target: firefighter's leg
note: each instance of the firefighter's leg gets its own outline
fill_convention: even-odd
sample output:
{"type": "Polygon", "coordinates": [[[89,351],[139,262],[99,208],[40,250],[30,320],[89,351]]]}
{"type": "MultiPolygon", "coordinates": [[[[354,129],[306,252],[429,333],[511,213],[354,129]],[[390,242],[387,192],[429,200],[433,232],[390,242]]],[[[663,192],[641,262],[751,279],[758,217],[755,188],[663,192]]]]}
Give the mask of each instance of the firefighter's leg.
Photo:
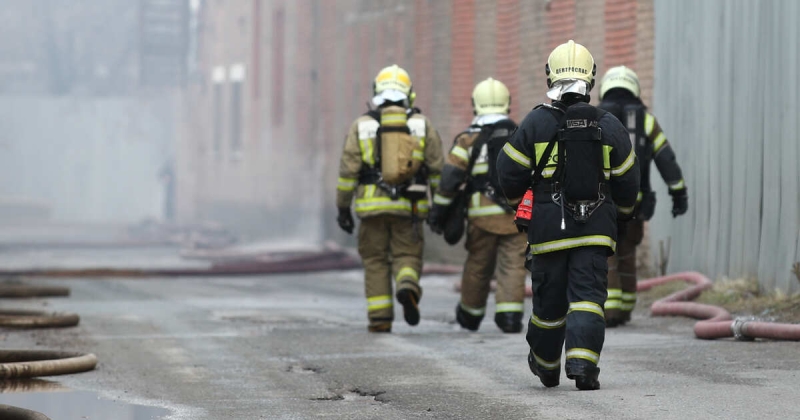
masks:
{"type": "Polygon", "coordinates": [[[365,285],[369,323],[369,332],[390,332],[394,316],[390,263],[389,258],[389,227],[387,219],[381,215],[369,218],[362,219],[359,227],[358,238],[358,250],[363,262],[365,277],[365,285]]]}
{"type": "Polygon", "coordinates": [[[528,362],[531,370],[547,388],[559,385],[561,365],[561,355],[565,337],[566,316],[568,308],[567,293],[567,251],[558,251],[550,253],[533,256],[532,264],[533,312],[530,319],[526,338],[530,347],[528,362]]]}
{"type": "Polygon", "coordinates": [[[524,265],[527,242],[527,235],[522,232],[509,235],[504,235],[499,237],[497,253],[498,257],[497,270],[497,289],[495,294],[496,304],[495,322],[502,331],[508,333],[519,333],[522,329],[522,321],[524,305],[525,285],[527,271],[524,265]]]}
{"type": "Polygon", "coordinates": [[[621,245],[626,239],[626,227],[629,222],[619,221],[618,227],[617,251],[615,255],[608,258],[608,276],[607,299],[604,304],[605,319],[607,327],[616,327],[622,323],[622,286],[619,269],[620,263],[619,257],[621,249],[621,245]]]}
{"type": "Polygon", "coordinates": [[[565,368],[568,378],[575,379],[577,387],[582,390],[598,389],[600,384],[598,380],[599,370],[597,366],[605,338],[605,325],[603,305],[607,296],[607,281],[608,265],[607,248],[599,246],[586,246],[569,250],[567,297],[569,301],[569,310],[566,321],[566,357],[565,368]]]}
{"type": "Polygon", "coordinates": [[[472,331],[477,331],[485,314],[487,301],[490,291],[490,282],[495,269],[497,254],[498,235],[485,231],[469,223],[467,230],[467,235],[465,247],[468,252],[462,276],[461,293],[461,299],[456,308],[456,319],[460,326],[472,331]]]}
{"type": "Polygon", "coordinates": [[[632,311],[634,310],[636,302],[637,274],[637,268],[636,249],[641,242],[643,237],[643,226],[644,222],[640,220],[635,220],[628,223],[627,233],[623,241],[618,242],[617,253],[619,260],[618,270],[621,284],[621,322],[624,323],[630,321],[632,311]]]}
{"type": "Polygon", "coordinates": [[[424,244],[421,222],[414,222],[409,218],[393,216],[391,220],[391,229],[390,246],[392,258],[392,270],[397,286],[396,298],[403,305],[405,321],[410,325],[417,325],[420,318],[418,304],[422,295],[422,290],[420,286],[420,278],[422,267],[422,259],[424,244]]]}

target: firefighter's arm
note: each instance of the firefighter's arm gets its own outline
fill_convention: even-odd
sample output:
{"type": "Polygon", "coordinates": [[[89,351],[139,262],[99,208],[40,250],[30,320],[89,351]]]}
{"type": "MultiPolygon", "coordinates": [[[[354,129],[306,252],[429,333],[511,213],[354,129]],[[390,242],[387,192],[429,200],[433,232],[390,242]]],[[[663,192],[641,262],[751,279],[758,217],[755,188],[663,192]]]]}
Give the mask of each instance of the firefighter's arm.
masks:
{"type": "Polygon", "coordinates": [[[640,187],[640,171],[638,159],[630,142],[627,129],[615,118],[609,114],[604,119],[611,120],[604,127],[606,135],[610,136],[612,148],[609,155],[610,171],[610,184],[612,197],[616,205],[621,219],[632,217],[640,187]]]}
{"type": "Polygon", "coordinates": [[[433,194],[438,189],[440,184],[442,171],[444,163],[442,142],[438,132],[426,117],[426,131],[425,154],[425,164],[428,169],[430,187],[433,194]]]}
{"type": "Polygon", "coordinates": [[[336,202],[338,208],[349,208],[358,183],[358,179],[362,164],[361,153],[358,140],[358,126],[356,121],[352,126],[346,138],[342,155],[340,162],[339,176],[337,186],[336,202]]]}
{"type": "Polygon", "coordinates": [[[446,206],[450,204],[457,193],[460,186],[467,179],[467,170],[470,158],[469,147],[465,144],[468,137],[466,133],[462,133],[457,136],[453,143],[453,146],[445,157],[440,186],[437,190],[433,200],[435,204],[446,206]]]}
{"type": "Polygon", "coordinates": [[[669,188],[670,193],[686,188],[681,169],[676,160],[675,154],[667,140],[666,136],[654,116],[647,113],[645,123],[646,132],[653,145],[653,159],[662,178],[669,188]]]}
{"type": "Polygon", "coordinates": [[[529,113],[525,118],[498,155],[496,166],[498,177],[498,181],[509,203],[518,202],[530,186],[531,180],[531,172],[535,164],[534,139],[532,113],[529,113]]]}

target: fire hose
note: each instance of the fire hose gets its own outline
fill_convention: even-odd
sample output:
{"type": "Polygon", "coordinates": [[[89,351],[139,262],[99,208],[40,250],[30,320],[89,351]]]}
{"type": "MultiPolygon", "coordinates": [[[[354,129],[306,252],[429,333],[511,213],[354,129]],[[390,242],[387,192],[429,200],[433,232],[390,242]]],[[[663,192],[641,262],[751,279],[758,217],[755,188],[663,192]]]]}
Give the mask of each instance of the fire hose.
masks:
{"type": "Polygon", "coordinates": [[[0,404],[0,418],[7,420],[52,420],[45,415],[41,413],[29,410],[22,408],[0,404]]]}

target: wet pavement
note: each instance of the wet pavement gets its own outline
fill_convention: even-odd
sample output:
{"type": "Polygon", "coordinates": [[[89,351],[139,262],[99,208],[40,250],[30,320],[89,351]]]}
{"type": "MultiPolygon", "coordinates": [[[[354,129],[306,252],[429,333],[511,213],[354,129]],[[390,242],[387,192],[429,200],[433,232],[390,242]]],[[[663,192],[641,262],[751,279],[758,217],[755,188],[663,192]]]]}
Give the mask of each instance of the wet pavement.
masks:
{"type": "Polygon", "coordinates": [[[102,398],[94,392],[67,390],[69,389],[52,389],[46,392],[0,393],[0,404],[4,404],[36,411],[49,417],[53,420],[62,419],[133,420],[146,420],[163,419],[170,412],[165,409],[128,404],[117,400],[110,400],[102,398]]]}
{"type": "MultiPolygon", "coordinates": [[[[492,324],[493,304],[479,332],[464,332],[454,324],[453,310],[458,300],[451,275],[423,277],[422,322],[415,328],[403,324],[400,306],[392,334],[367,334],[361,271],[225,278],[74,279],[25,280],[33,284],[70,286],[71,297],[23,300],[0,299],[0,308],[43,309],[80,313],[81,325],[66,330],[0,331],[0,348],[53,349],[96,353],[100,363],[93,372],[46,378],[74,392],[85,392],[113,402],[167,410],[166,419],[180,420],[337,418],[346,419],[459,419],[470,418],[605,419],[719,419],[800,418],[800,407],[795,403],[800,364],[798,342],[768,342],[704,341],[693,338],[691,319],[649,317],[645,308],[638,308],[632,325],[608,331],[600,364],[602,389],[583,393],[562,375],[562,386],[545,390],[527,369],[525,334],[504,335],[492,324]]],[[[171,251],[117,254],[112,249],[102,253],[73,250],[72,260],[127,259],[129,264],[172,258],[171,251]]],[[[50,414],[53,420],[72,419],[50,414]]],[[[26,408],[42,411],[43,406],[26,408]]]]}

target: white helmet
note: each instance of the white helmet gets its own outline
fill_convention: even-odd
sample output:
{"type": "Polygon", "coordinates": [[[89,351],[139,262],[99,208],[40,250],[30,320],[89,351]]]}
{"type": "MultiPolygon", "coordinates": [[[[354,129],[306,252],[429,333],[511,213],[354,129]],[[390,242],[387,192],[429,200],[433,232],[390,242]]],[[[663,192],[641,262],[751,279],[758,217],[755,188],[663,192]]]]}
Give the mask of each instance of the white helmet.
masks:
{"type": "Polygon", "coordinates": [[[384,68],[378,73],[374,80],[373,87],[374,93],[373,104],[380,105],[386,101],[394,102],[413,101],[412,83],[408,72],[395,64],[384,68]]]}
{"type": "Polygon", "coordinates": [[[575,93],[583,95],[587,95],[594,85],[595,81],[596,67],[594,60],[590,52],[582,45],[571,40],[558,46],[551,52],[546,65],[547,84],[550,89],[547,94],[551,99],[560,100],[563,93],[575,93]]]}
{"type": "Polygon", "coordinates": [[[508,114],[510,110],[510,94],[508,88],[501,82],[490,77],[476,85],[472,93],[472,102],[475,115],[500,114],[508,114]]]}
{"type": "Polygon", "coordinates": [[[602,79],[600,87],[600,100],[610,90],[616,88],[621,88],[628,91],[638,98],[640,97],[640,86],[638,77],[634,71],[625,66],[617,66],[611,68],[607,71],[602,79]]]}

